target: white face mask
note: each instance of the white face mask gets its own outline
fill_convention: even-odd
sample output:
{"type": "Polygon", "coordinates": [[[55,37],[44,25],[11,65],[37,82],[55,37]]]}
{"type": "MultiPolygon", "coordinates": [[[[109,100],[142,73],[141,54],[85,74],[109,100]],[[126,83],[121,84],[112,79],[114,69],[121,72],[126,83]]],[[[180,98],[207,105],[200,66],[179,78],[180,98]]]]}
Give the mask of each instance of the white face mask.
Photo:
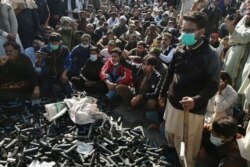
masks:
{"type": "Polygon", "coordinates": [[[211,143],[217,147],[223,144],[222,139],[214,136],[213,136],[211,133],[210,138],[211,143]]]}
{"type": "Polygon", "coordinates": [[[118,61],[117,63],[113,63],[114,67],[115,66],[119,65],[118,61]]]}
{"type": "Polygon", "coordinates": [[[94,62],[95,61],[97,60],[97,55],[90,55],[90,60],[94,62]]]}
{"type": "Polygon", "coordinates": [[[210,3],[212,4],[210,5],[213,10],[215,7],[216,7],[214,3],[210,3]]]}
{"type": "Polygon", "coordinates": [[[84,48],[88,48],[89,46],[89,44],[85,45],[81,44],[82,47],[84,48]]]}

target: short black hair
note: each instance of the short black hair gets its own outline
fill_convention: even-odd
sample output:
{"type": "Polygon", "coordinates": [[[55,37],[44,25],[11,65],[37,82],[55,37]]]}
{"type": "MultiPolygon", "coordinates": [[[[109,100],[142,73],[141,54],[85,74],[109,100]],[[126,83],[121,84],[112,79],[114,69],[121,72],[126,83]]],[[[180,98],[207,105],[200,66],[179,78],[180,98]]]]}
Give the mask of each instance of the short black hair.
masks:
{"type": "Polygon", "coordinates": [[[143,41],[139,41],[138,40],[137,45],[142,45],[145,49],[147,47],[146,43],[143,41]]]}
{"type": "Polygon", "coordinates": [[[34,40],[38,40],[43,42],[44,40],[42,36],[40,35],[35,35],[33,39],[34,40]]]}
{"type": "Polygon", "coordinates": [[[12,46],[16,51],[17,49],[20,54],[21,50],[21,47],[17,42],[13,40],[10,40],[6,42],[3,44],[4,49],[5,48],[9,46],[12,46]]]}
{"type": "Polygon", "coordinates": [[[200,29],[205,28],[207,25],[207,16],[204,12],[196,11],[191,11],[189,12],[183,16],[183,20],[188,21],[190,21],[196,23],[197,27],[200,29]]]}
{"type": "Polygon", "coordinates": [[[230,75],[228,75],[230,74],[225,71],[221,71],[221,78],[223,81],[227,81],[227,82],[230,86],[232,83],[232,79],[230,75]]]}
{"type": "Polygon", "coordinates": [[[155,57],[151,55],[147,55],[143,58],[142,62],[144,62],[145,64],[145,62],[150,65],[155,66],[157,63],[157,61],[156,57],[155,57]]]}
{"type": "Polygon", "coordinates": [[[232,137],[236,137],[238,131],[237,124],[236,120],[235,120],[231,117],[223,117],[221,118],[215,119],[213,123],[212,124],[212,130],[218,134],[223,136],[227,138],[232,137]]]}
{"type": "Polygon", "coordinates": [[[60,34],[56,32],[52,32],[50,38],[50,42],[60,42],[61,40],[61,35],[60,34]]]}
{"type": "Polygon", "coordinates": [[[99,48],[94,46],[93,45],[90,49],[90,51],[96,51],[99,55],[100,51],[99,48]]]}
{"type": "Polygon", "coordinates": [[[89,34],[85,33],[81,36],[81,39],[85,37],[86,37],[90,40],[91,40],[91,36],[89,34]]]}
{"type": "Polygon", "coordinates": [[[170,39],[171,41],[172,39],[172,34],[169,32],[165,32],[163,33],[162,33],[161,37],[166,37],[170,39]]]}
{"type": "Polygon", "coordinates": [[[122,52],[120,48],[116,47],[117,48],[112,49],[111,53],[117,53],[120,57],[122,53],[122,52]]]}

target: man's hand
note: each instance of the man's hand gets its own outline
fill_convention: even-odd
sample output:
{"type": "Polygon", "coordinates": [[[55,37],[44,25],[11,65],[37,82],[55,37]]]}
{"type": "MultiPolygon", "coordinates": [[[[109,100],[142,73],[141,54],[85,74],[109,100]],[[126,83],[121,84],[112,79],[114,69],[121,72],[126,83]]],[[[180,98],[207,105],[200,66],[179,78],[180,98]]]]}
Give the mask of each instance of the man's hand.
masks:
{"type": "Polygon", "coordinates": [[[93,81],[85,81],[85,86],[87,87],[91,87],[95,85],[97,83],[93,81]]]}
{"type": "Polygon", "coordinates": [[[1,56],[0,59],[0,66],[2,66],[8,61],[9,57],[7,56],[1,56]]]}
{"type": "Polygon", "coordinates": [[[230,21],[229,17],[226,17],[225,19],[225,23],[227,27],[228,31],[230,34],[234,32],[235,19],[231,20],[230,21]]]}
{"type": "Polygon", "coordinates": [[[129,52],[126,50],[125,49],[122,53],[122,57],[125,59],[128,59],[129,55],[129,52]]]}
{"type": "Polygon", "coordinates": [[[159,96],[158,101],[160,107],[164,107],[166,102],[166,98],[164,97],[159,96]]]}
{"type": "Polygon", "coordinates": [[[182,105],[184,110],[192,110],[194,108],[195,104],[194,99],[190,97],[183,97],[181,101],[180,102],[182,105]]]}
{"type": "Polygon", "coordinates": [[[7,38],[10,40],[16,40],[16,34],[10,33],[8,33],[7,38]]]}
{"type": "Polygon", "coordinates": [[[57,20],[61,17],[58,15],[53,15],[52,17],[57,20]]]}
{"type": "Polygon", "coordinates": [[[61,80],[63,83],[67,83],[69,80],[67,76],[67,72],[63,72],[61,76],[61,80]]]}
{"type": "Polygon", "coordinates": [[[35,98],[39,98],[40,96],[40,90],[38,86],[35,86],[33,90],[32,97],[35,98]]]}
{"type": "Polygon", "coordinates": [[[227,83],[224,83],[226,82],[221,80],[220,82],[219,91],[219,95],[221,95],[223,89],[224,91],[225,87],[226,89],[227,83]]]}
{"type": "Polygon", "coordinates": [[[112,90],[116,88],[116,84],[109,81],[107,82],[106,83],[109,90],[112,90]]]}
{"type": "Polygon", "coordinates": [[[141,102],[141,95],[138,95],[134,97],[131,99],[131,106],[133,107],[137,105],[141,102]]]}

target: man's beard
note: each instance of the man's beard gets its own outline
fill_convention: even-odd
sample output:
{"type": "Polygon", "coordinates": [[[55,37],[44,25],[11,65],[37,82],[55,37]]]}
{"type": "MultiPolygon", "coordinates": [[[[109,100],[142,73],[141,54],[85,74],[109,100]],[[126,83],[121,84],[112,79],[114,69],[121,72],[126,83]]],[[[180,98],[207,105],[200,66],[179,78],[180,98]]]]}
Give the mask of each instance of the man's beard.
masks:
{"type": "Polygon", "coordinates": [[[245,25],[246,27],[250,27],[250,19],[246,19],[245,25]]]}

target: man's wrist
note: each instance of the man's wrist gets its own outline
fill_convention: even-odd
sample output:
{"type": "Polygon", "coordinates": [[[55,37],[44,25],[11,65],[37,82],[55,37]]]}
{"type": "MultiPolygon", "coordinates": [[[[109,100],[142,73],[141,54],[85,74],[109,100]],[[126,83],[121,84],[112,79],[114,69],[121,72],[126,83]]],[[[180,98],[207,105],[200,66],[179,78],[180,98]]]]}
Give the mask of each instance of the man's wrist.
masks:
{"type": "Polygon", "coordinates": [[[3,36],[7,38],[8,34],[8,33],[4,31],[2,34],[3,36]]]}

